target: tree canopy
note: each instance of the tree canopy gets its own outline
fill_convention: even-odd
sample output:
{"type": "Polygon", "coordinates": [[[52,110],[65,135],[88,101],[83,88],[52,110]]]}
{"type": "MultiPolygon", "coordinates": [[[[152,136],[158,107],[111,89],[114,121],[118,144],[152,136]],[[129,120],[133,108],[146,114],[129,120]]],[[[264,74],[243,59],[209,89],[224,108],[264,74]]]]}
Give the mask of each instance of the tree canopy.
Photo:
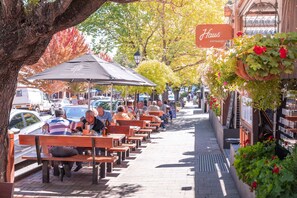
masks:
{"type": "Polygon", "coordinates": [[[32,85],[39,88],[47,93],[52,94],[67,88],[66,83],[61,81],[51,81],[37,80],[33,82],[28,81],[27,78],[30,77],[47,69],[62,63],[77,57],[88,52],[89,50],[84,38],[76,28],[72,27],[57,33],[53,36],[49,44],[41,58],[38,61],[38,62],[32,65],[24,65],[21,70],[18,77],[18,81],[24,84],[28,85],[32,85]]]}
{"type": "Polygon", "coordinates": [[[138,2],[122,5],[111,3],[106,4],[78,27],[87,34],[95,38],[94,48],[111,50],[117,47],[117,53],[115,60],[122,64],[130,66],[134,65],[133,56],[136,51],[140,50],[143,60],[159,60],[167,65],[182,78],[187,80],[180,83],[197,83],[197,65],[204,62],[205,54],[203,50],[199,49],[195,46],[195,28],[197,24],[210,23],[223,23],[223,8],[224,2],[217,0],[210,1],[182,0],[160,1],[152,1],[138,2]]]}

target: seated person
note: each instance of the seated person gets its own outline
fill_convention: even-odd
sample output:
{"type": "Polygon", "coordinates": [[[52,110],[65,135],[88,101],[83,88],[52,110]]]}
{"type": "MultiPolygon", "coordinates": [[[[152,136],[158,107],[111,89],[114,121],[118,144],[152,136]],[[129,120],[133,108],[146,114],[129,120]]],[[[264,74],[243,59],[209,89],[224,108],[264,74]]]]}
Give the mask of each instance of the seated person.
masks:
{"type": "Polygon", "coordinates": [[[127,104],[127,109],[126,107],[127,113],[128,113],[132,114],[135,118],[136,113],[135,115],[135,110],[133,104],[133,102],[132,101],[128,101],[127,104]]]}
{"type": "Polygon", "coordinates": [[[99,120],[99,119],[95,117],[95,115],[94,111],[90,110],[89,110],[85,112],[86,117],[83,119],[82,120],[82,130],[87,129],[87,125],[91,126],[90,127],[90,130],[94,132],[96,133],[93,135],[100,135],[101,133],[101,131],[104,127],[104,123],[99,120]]]}
{"type": "MultiPolygon", "coordinates": [[[[56,110],[55,113],[55,118],[49,119],[46,123],[43,131],[52,135],[72,135],[71,131],[75,129],[79,124],[71,121],[67,120],[65,114],[63,110],[56,110]]],[[[78,154],[78,153],[77,149],[73,147],[63,146],[54,146],[49,148],[49,150],[51,154],[55,157],[70,157],[78,154]]],[[[73,165],[73,162],[62,162],[63,164],[63,168],[62,166],[63,171],[61,175],[60,174],[61,178],[63,178],[64,174],[68,177],[72,176],[71,175],[71,169],[73,165]]]]}
{"type": "Polygon", "coordinates": [[[147,109],[148,112],[153,111],[160,111],[160,107],[156,105],[158,104],[156,103],[158,102],[154,101],[152,103],[147,109]]]}
{"type": "Polygon", "coordinates": [[[163,101],[163,104],[161,105],[160,110],[162,110],[164,113],[162,117],[161,115],[161,119],[166,123],[168,123],[168,119],[169,115],[170,107],[167,103],[167,101],[163,101]]]}
{"type": "Polygon", "coordinates": [[[115,124],[116,122],[116,120],[131,120],[131,119],[127,113],[125,113],[125,107],[123,106],[119,106],[117,110],[117,113],[114,114],[112,119],[115,124]]]}
{"type": "Polygon", "coordinates": [[[97,108],[98,114],[96,118],[100,120],[100,121],[104,123],[104,125],[106,125],[106,121],[107,122],[111,123],[112,121],[112,116],[110,112],[105,110],[104,109],[102,106],[98,106],[97,108]]]}
{"type": "MultiPolygon", "coordinates": [[[[95,113],[91,110],[87,110],[85,114],[85,118],[81,120],[82,124],[82,130],[89,128],[86,126],[89,126],[90,131],[94,133],[94,135],[101,135],[102,129],[104,128],[104,124],[98,119],[95,117],[95,113]]],[[[77,150],[79,154],[83,154],[84,151],[89,150],[89,148],[79,147],[78,146],[77,150]]],[[[74,172],[75,172],[79,171],[82,167],[82,162],[76,162],[77,167],[75,168],[74,172]]],[[[100,151],[100,149],[98,148],[95,149],[96,155],[99,155],[100,151]]]]}
{"type": "Polygon", "coordinates": [[[124,113],[126,113],[132,121],[133,120],[135,119],[134,115],[134,111],[133,114],[130,110],[129,112],[129,108],[126,106],[124,106],[124,113]]]}

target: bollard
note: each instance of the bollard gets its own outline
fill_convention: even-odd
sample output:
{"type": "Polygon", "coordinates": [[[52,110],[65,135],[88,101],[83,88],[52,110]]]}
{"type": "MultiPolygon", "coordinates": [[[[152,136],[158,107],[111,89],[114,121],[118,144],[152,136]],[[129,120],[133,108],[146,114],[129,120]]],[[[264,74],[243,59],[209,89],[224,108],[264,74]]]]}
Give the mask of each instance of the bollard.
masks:
{"type": "Polygon", "coordinates": [[[8,140],[9,138],[8,143],[9,147],[8,148],[8,157],[7,172],[6,176],[7,182],[13,183],[14,181],[14,133],[12,131],[8,131],[8,140]]]}

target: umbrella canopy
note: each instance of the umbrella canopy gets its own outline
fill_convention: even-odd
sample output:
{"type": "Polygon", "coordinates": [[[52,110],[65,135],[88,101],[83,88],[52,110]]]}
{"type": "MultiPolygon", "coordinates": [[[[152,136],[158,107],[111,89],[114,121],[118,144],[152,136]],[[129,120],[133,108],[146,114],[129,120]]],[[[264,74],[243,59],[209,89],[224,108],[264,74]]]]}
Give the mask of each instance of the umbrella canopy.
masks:
{"type": "MultiPolygon", "coordinates": [[[[99,58],[94,55],[88,53],[79,57],[58,65],[52,68],[46,70],[27,79],[30,80],[58,80],[72,82],[88,82],[89,88],[90,91],[90,83],[93,82],[105,81],[120,82],[129,82],[146,83],[146,82],[130,72],[129,72],[123,67],[117,64],[107,62],[99,58]]],[[[90,93],[88,90],[88,99],[89,101],[88,104],[90,108],[90,93]]]]}
{"type": "MultiPolygon", "coordinates": [[[[131,74],[129,75],[135,75],[133,76],[139,80],[134,82],[130,81],[115,81],[111,80],[107,81],[100,81],[96,82],[96,84],[103,85],[115,85],[132,86],[141,86],[154,87],[157,85],[145,77],[141,75],[132,69],[133,68],[124,67],[125,71],[131,74]]],[[[117,64],[117,65],[119,64],[115,63],[113,64],[117,64]]]]}
{"type": "Polygon", "coordinates": [[[91,82],[106,81],[110,81],[119,82],[117,81],[126,82],[138,82],[145,83],[145,81],[132,74],[123,67],[117,64],[107,62],[91,54],[86,54],[79,57],[58,65],[52,68],[46,70],[29,78],[28,80],[59,80],[71,82],[91,82]]]}

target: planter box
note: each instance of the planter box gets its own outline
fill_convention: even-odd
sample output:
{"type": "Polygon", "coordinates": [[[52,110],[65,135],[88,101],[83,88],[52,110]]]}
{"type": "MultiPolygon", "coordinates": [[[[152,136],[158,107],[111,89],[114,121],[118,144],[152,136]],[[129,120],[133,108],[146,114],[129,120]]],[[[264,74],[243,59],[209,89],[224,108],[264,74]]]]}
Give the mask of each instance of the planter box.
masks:
{"type": "Polygon", "coordinates": [[[217,117],[213,111],[211,109],[209,112],[209,119],[213,129],[214,129],[216,135],[217,141],[221,150],[226,149],[230,149],[230,143],[225,140],[228,138],[239,138],[239,129],[228,129],[220,123],[217,117]]]}
{"type": "Polygon", "coordinates": [[[14,183],[12,183],[0,182],[0,186],[1,192],[0,190],[1,194],[0,197],[7,198],[13,198],[14,189],[13,185],[14,187],[14,183]]]}
{"type": "Polygon", "coordinates": [[[250,192],[250,187],[246,184],[244,183],[240,180],[239,179],[236,173],[236,171],[233,165],[234,161],[234,156],[239,147],[239,145],[237,145],[231,144],[230,149],[230,162],[231,166],[230,167],[230,172],[233,179],[236,185],[237,189],[239,193],[242,198],[255,198],[255,192],[250,192]]]}

